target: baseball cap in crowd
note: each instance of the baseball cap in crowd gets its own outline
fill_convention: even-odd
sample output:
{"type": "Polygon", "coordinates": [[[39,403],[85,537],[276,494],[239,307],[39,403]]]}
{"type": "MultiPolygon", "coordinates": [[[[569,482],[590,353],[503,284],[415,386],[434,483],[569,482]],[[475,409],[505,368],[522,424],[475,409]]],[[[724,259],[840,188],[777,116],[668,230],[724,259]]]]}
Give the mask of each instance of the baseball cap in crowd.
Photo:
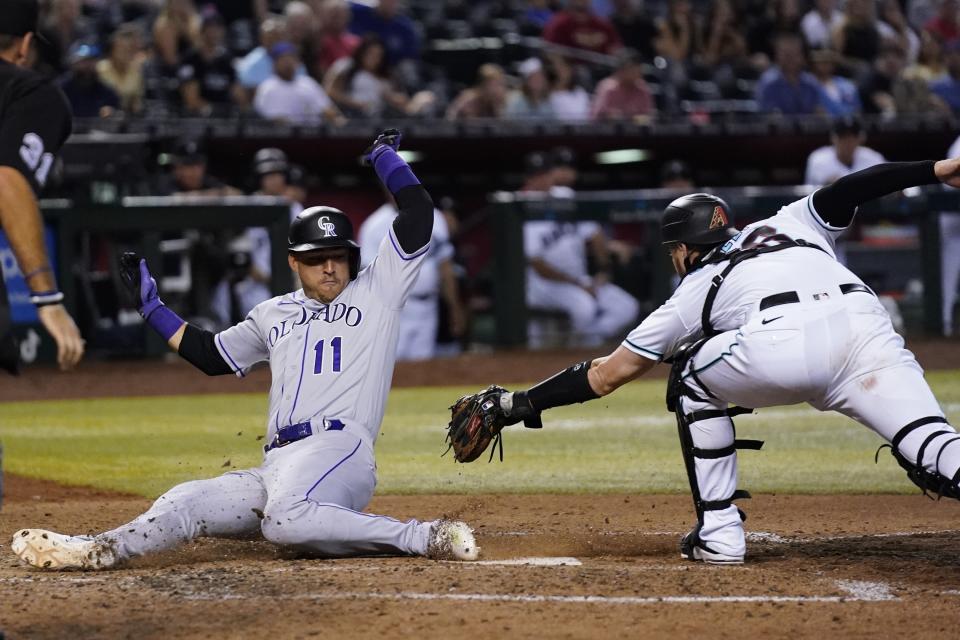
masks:
{"type": "Polygon", "coordinates": [[[71,64],[84,60],[99,59],[102,53],[100,47],[95,44],[77,42],[71,46],[67,56],[67,60],[71,64]]]}
{"type": "Polygon", "coordinates": [[[287,55],[297,55],[298,51],[297,46],[290,42],[286,41],[282,41],[273,45],[269,50],[270,56],[275,59],[287,55]]]}
{"type": "Polygon", "coordinates": [[[554,161],[550,154],[540,151],[534,151],[525,156],[524,161],[524,171],[525,175],[530,176],[538,175],[550,171],[554,166],[554,161]]]}
{"type": "Polygon", "coordinates": [[[254,159],[254,171],[258,177],[274,173],[285,173],[289,170],[289,165],[286,154],[280,149],[276,148],[263,148],[256,153],[254,159]]]}
{"type": "Polygon", "coordinates": [[[832,133],[837,136],[850,135],[859,135],[862,131],[862,125],[860,121],[856,116],[849,115],[837,119],[833,122],[832,129],[832,133]]]}
{"type": "Polygon", "coordinates": [[[206,156],[203,147],[198,141],[190,139],[182,139],[177,142],[174,148],[172,156],[173,163],[181,165],[200,164],[206,161],[206,156]]]}
{"type": "Polygon", "coordinates": [[[526,78],[533,74],[543,70],[543,62],[538,58],[532,57],[521,62],[517,68],[522,77],[526,78]]]}
{"type": "Polygon", "coordinates": [[[22,36],[30,32],[36,32],[39,12],[37,0],[0,0],[0,34],[18,36],[22,36]]]}

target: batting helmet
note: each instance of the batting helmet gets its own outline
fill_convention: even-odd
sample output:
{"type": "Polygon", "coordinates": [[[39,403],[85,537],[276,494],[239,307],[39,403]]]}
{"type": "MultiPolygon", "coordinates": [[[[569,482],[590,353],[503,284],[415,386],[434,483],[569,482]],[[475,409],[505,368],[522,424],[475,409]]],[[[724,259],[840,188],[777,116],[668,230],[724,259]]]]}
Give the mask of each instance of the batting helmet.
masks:
{"type": "Polygon", "coordinates": [[[661,224],[662,244],[680,242],[691,245],[710,245],[724,242],[737,234],[738,230],[732,225],[730,209],[724,200],[706,193],[695,193],[678,198],[669,204],[665,210],[661,224]]]}
{"type": "Polygon", "coordinates": [[[359,271],[360,259],[360,247],[354,240],[353,226],[348,217],[340,210],[324,206],[316,206],[304,210],[292,221],[288,235],[288,252],[297,253],[332,247],[346,247],[349,251],[351,281],[356,278],[359,271]]]}

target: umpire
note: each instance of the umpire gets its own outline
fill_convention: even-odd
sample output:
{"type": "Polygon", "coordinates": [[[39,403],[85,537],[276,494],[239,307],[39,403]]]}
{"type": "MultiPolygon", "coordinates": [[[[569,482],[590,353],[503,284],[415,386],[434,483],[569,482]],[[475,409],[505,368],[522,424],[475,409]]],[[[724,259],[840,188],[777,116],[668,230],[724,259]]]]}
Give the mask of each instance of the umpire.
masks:
{"type": "MultiPolygon", "coordinates": [[[[37,0],[0,0],[0,138],[0,222],[31,292],[30,301],[36,305],[39,319],[58,345],[58,364],[62,370],[70,369],[80,361],[84,351],[84,342],[74,321],[62,304],[63,295],[59,290],[45,249],[43,227],[36,196],[46,181],[57,153],[71,132],[72,124],[70,109],[65,97],[59,89],[36,73],[24,67],[34,38],[38,17],[37,0]]],[[[15,375],[18,370],[19,350],[12,332],[9,303],[4,283],[0,278],[0,367],[15,375]]]]}

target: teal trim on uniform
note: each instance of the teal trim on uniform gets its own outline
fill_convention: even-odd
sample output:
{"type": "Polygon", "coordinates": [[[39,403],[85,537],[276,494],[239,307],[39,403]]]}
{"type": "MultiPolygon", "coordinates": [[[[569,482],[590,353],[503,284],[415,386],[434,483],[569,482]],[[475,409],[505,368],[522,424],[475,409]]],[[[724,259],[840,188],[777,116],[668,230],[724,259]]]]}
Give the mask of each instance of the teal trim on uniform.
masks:
{"type": "Polygon", "coordinates": [[[663,354],[637,345],[632,342],[628,339],[625,339],[624,342],[625,343],[634,349],[648,353],[652,355],[659,360],[663,358],[663,354]]]}
{"type": "MultiPolygon", "coordinates": [[[[699,369],[694,369],[689,373],[681,377],[681,380],[684,380],[691,376],[700,374],[722,360],[727,356],[732,356],[732,349],[736,346],[740,346],[740,342],[735,342],[727,347],[727,351],[722,352],[718,357],[706,365],[699,369]]],[[[741,337],[743,336],[742,332],[738,331],[735,337],[741,337]]]]}

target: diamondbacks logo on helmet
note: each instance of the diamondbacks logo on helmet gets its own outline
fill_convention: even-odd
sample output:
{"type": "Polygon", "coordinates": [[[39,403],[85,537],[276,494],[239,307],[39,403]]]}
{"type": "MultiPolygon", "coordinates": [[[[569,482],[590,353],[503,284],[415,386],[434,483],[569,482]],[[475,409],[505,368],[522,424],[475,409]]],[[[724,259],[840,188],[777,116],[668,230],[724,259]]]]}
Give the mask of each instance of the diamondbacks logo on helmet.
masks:
{"type": "Polygon", "coordinates": [[[728,225],[728,218],[723,208],[719,205],[714,207],[713,214],[709,225],[709,229],[714,229],[726,226],[728,225]]]}
{"type": "Polygon", "coordinates": [[[335,223],[331,222],[328,216],[323,216],[318,219],[318,226],[324,234],[324,238],[338,237],[337,236],[335,223]]]}

